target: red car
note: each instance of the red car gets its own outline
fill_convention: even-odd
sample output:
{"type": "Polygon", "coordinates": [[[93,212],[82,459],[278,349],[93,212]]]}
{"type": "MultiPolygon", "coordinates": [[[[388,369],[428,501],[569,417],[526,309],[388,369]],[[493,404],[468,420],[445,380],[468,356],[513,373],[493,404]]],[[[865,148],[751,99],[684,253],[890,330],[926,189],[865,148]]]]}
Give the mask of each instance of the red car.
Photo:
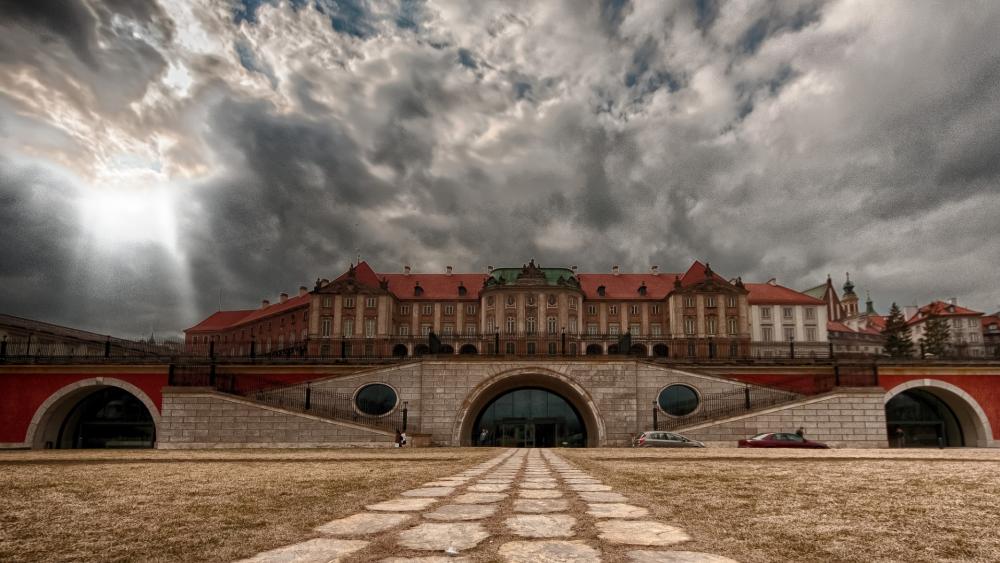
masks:
{"type": "Polygon", "coordinates": [[[830,448],[827,444],[820,442],[808,440],[793,433],[762,433],[747,439],[738,440],[738,447],[743,448],[805,448],[826,449],[830,448]]]}

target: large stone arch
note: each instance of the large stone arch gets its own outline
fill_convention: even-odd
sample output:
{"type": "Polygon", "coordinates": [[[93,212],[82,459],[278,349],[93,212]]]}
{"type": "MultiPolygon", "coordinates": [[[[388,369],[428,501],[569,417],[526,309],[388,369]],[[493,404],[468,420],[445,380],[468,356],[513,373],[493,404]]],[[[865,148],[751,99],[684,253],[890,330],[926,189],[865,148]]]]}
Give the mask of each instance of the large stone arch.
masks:
{"type": "Polygon", "coordinates": [[[77,381],[61,388],[48,397],[37,409],[27,429],[25,443],[35,449],[43,449],[47,441],[55,441],[63,421],[75,405],[92,392],[107,387],[117,387],[131,394],[141,401],[152,417],[157,438],[160,436],[161,424],[160,413],[151,398],[138,387],[126,381],[109,377],[97,377],[77,381]]]}
{"type": "Polygon", "coordinates": [[[529,387],[549,390],[563,397],[579,412],[587,431],[587,447],[597,447],[606,443],[606,434],[605,425],[595,401],[584,388],[567,376],[548,369],[536,367],[525,367],[502,372],[483,381],[470,392],[463,403],[456,419],[451,442],[455,445],[467,446],[471,445],[471,433],[478,414],[496,397],[510,390],[529,387]]]}
{"type": "Polygon", "coordinates": [[[997,447],[989,419],[985,412],[975,399],[965,391],[956,385],[942,381],[930,379],[918,379],[903,383],[891,389],[885,395],[883,403],[887,404],[895,396],[908,390],[918,389],[932,394],[946,404],[955,414],[961,427],[967,446],[982,447],[997,447]]]}

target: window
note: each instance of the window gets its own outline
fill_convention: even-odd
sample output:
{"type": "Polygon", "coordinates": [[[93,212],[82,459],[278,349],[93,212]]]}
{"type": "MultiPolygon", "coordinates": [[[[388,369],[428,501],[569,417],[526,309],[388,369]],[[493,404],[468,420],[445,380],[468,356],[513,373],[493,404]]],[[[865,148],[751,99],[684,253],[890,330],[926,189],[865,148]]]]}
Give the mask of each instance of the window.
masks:
{"type": "Polygon", "coordinates": [[[303,328],[301,332],[301,338],[304,342],[306,339],[307,341],[308,335],[307,329],[303,328]]]}
{"type": "Polygon", "coordinates": [[[515,354],[515,343],[511,342],[507,342],[505,346],[505,348],[506,354],[511,355],[515,354]]]}
{"type": "Polygon", "coordinates": [[[597,309],[596,305],[588,305],[587,310],[588,315],[596,315],[597,313],[597,309]]]}
{"type": "Polygon", "coordinates": [[[737,323],[737,319],[733,317],[727,318],[727,327],[729,335],[736,335],[738,331],[737,328],[738,328],[737,323]]]}
{"type": "Polygon", "coordinates": [[[331,336],[331,331],[332,321],[329,317],[324,317],[321,321],[321,336],[327,337],[331,336]]]}
{"type": "Polygon", "coordinates": [[[705,299],[705,306],[708,307],[716,307],[716,297],[714,296],[706,296],[705,299]]]}
{"type": "Polygon", "coordinates": [[[783,307],[782,309],[783,319],[789,320],[794,318],[794,314],[793,309],[792,307],[783,307]]]}
{"type": "Polygon", "coordinates": [[[805,309],[805,316],[806,320],[815,320],[816,318],[816,309],[813,307],[809,307],[805,309]]]}
{"type": "Polygon", "coordinates": [[[618,306],[616,305],[609,305],[608,308],[608,314],[611,315],[617,315],[618,313],[618,306]]]}
{"type": "Polygon", "coordinates": [[[425,315],[432,315],[433,313],[433,305],[431,304],[426,304],[422,305],[422,314],[425,315]]]}
{"type": "Polygon", "coordinates": [[[696,302],[694,296],[685,296],[683,301],[684,305],[684,307],[694,307],[696,306],[696,302]]]}
{"type": "Polygon", "coordinates": [[[408,305],[400,305],[399,310],[400,314],[405,315],[409,315],[410,313],[410,306],[408,305]]]}
{"type": "Polygon", "coordinates": [[[466,308],[466,313],[469,315],[475,315],[477,310],[477,308],[475,304],[468,304],[466,308]]]}
{"type": "Polygon", "coordinates": [[[487,333],[495,333],[496,331],[495,319],[491,317],[487,319],[486,324],[486,329],[487,333]]]}
{"type": "Polygon", "coordinates": [[[345,319],[343,322],[343,335],[349,337],[354,335],[353,319],[345,319]]]}
{"type": "Polygon", "coordinates": [[[640,336],[641,334],[641,325],[637,323],[634,323],[630,325],[629,331],[632,336],[640,336]]]}
{"type": "Polygon", "coordinates": [[[375,308],[377,304],[377,298],[373,297],[367,297],[365,301],[366,308],[375,308]]]}
{"type": "Polygon", "coordinates": [[[506,317],[506,332],[509,334],[514,334],[516,327],[515,317],[506,317]]]}
{"type": "Polygon", "coordinates": [[[526,332],[529,334],[534,334],[536,331],[536,323],[534,317],[526,317],[526,332]]]}
{"type": "Polygon", "coordinates": [[[768,342],[773,341],[773,333],[771,327],[762,327],[762,341],[768,342]]]}
{"type": "Polygon", "coordinates": [[[731,308],[734,308],[738,306],[738,300],[736,296],[728,296],[727,299],[727,306],[731,308]]]}
{"type": "Polygon", "coordinates": [[[587,334],[590,335],[597,335],[598,333],[598,325],[595,323],[588,323],[587,328],[587,334]]]}
{"type": "Polygon", "coordinates": [[[508,308],[514,308],[516,305],[516,299],[513,295],[509,295],[508,297],[507,295],[505,306],[508,308]]]}
{"type": "Polygon", "coordinates": [[[373,318],[365,319],[365,337],[370,338],[374,337],[376,333],[376,320],[373,318]]]}
{"type": "Polygon", "coordinates": [[[578,322],[576,317],[569,317],[569,330],[571,334],[577,334],[578,330],[578,322]]]}
{"type": "Polygon", "coordinates": [[[331,297],[327,296],[322,297],[321,305],[322,307],[329,308],[331,305],[331,297]]]}
{"type": "Polygon", "coordinates": [[[688,317],[684,319],[685,335],[694,335],[696,327],[696,322],[694,318],[688,317]]]}
{"type": "Polygon", "coordinates": [[[548,307],[556,307],[558,303],[557,295],[553,294],[549,294],[547,297],[547,303],[548,307]]]}
{"type": "Polygon", "coordinates": [[[527,305],[530,306],[534,306],[535,304],[535,299],[534,295],[529,295],[527,298],[527,305]]]}
{"type": "Polygon", "coordinates": [[[658,305],[651,305],[650,310],[651,314],[655,315],[660,314],[660,306],[658,305]]]}
{"type": "Polygon", "coordinates": [[[408,336],[409,334],[409,329],[410,329],[409,325],[400,325],[398,329],[398,334],[401,336],[408,336]]]}
{"type": "Polygon", "coordinates": [[[556,343],[554,342],[549,342],[548,345],[548,354],[551,355],[555,355],[557,354],[557,350],[556,343]]]}
{"type": "Polygon", "coordinates": [[[528,342],[526,346],[526,351],[528,355],[535,355],[536,353],[536,343],[534,342],[528,342]]]}
{"type": "Polygon", "coordinates": [[[431,333],[432,329],[432,325],[430,324],[421,324],[421,335],[423,336],[427,336],[431,333]]]}
{"type": "Polygon", "coordinates": [[[476,333],[476,325],[474,324],[467,324],[465,330],[465,334],[468,335],[475,335],[476,333]]]}
{"type": "Polygon", "coordinates": [[[770,319],[771,317],[771,308],[769,307],[761,307],[760,310],[760,315],[761,319],[770,319]]]}
{"type": "Polygon", "coordinates": [[[444,306],[444,314],[447,315],[453,315],[455,311],[454,305],[449,304],[444,306]]]}
{"type": "Polygon", "coordinates": [[[450,324],[444,324],[442,327],[442,334],[446,336],[452,336],[454,333],[454,326],[450,324]]]}
{"type": "Polygon", "coordinates": [[[353,308],[355,305],[355,301],[354,297],[345,297],[343,301],[343,306],[346,308],[353,308]]]}
{"type": "Polygon", "coordinates": [[[378,383],[366,385],[359,389],[355,396],[355,406],[361,413],[373,416],[379,416],[384,415],[392,411],[396,406],[398,402],[398,398],[396,393],[390,386],[383,384],[378,383]]]}
{"type": "Polygon", "coordinates": [[[795,333],[795,329],[792,327],[784,327],[783,332],[785,341],[790,341],[794,340],[795,333]]]}
{"type": "Polygon", "coordinates": [[[660,324],[656,323],[650,325],[651,336],[652,335],[657,337],[662,335],[662,328],[660,324]]]}
{"type": "Polygon", "coordinates": [[[708,335],[713,335],[713,336],[717,334],[717,319],[714,317],[707,317],[706,320],[706,331],[708,335]]]}
{"type": "Polygon", "coordinates": [[[816,328],[812,327],[806,327],[806,340],[810,342],[817,342],[817,332],[816,328]]]}
{"type": "Polygon", "coordinates": [[[487,306],[492,307],[493,307],[495,302],[494,297],[495,296],[488,296],[487,299],[487,306]]]}
{"type": "Polygon", "coordinates": [[[977,324],[977,323],[976,319],[968,319],[968,327],[971,328],[976,328],[977,324]]]}
{"type": "Polygon", "coordinates": [[[572,299],[569,299],[569,309],[572,310],[576,310],[577,308],[577,301],[578,300],[570,298],[572,299]]]}
{"type": "Polygon", "coordinates": [[[639,305],[631,305],[629,309],[630,314],[633,315],[639,315],[640,313],[640,309],[639,305]]]}
{"type": "Polygon", "coordinates": [[[657,403],[661,410],[665,413],[672,416],[685,416],[694,412],[699,406],[699,397],[697,392],[690,386],[678,384],[674,384],[667,387],[661,391],[657,399],[657,403]]]}
{"type": "Polygon", "coordinates": [[[547,330],[548,334],[552,335],[557,334],[558,330],[557,319],[553,316],[548,317],[546,322],[547,324],[547,330]]]}
{"type": "Polygon", "coordinates": [[[619,333],[619,325],[616,323],[612,323],[607,326],[609,327],[608,328],[609,334],[614,335],[618,335],[619,333]]]}

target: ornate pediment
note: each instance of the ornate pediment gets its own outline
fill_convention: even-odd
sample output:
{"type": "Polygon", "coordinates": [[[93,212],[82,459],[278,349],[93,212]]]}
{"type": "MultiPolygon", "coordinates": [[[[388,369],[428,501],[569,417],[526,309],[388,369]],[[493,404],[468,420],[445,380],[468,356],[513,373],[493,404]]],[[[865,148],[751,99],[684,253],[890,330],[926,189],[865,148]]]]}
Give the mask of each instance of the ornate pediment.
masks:
{"type": "Polygon", "coordinates": [[[517,276],[517,284],[534,285],[544,285],[546,282],[546,277],[544,271],[536,265],[533,259],[527,264],[522,266],[521,272],[517,276]]]}

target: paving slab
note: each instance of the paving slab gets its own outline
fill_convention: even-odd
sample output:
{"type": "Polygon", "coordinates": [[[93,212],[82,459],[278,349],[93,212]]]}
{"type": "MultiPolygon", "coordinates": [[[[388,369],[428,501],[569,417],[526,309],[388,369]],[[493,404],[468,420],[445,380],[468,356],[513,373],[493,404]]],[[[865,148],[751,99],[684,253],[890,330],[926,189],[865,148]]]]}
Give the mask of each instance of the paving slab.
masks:
{"type": "Polygon", "coordinates": [[[516,541],[506,543],[500,547],[499,554],[506,563],[600,563],[601,559],[599,551],[581,541],[569,541],[550,540],[546,541],[516,541]]]}
{"type": "Polygon", "coordinates": [[[424,510],[438,501],[433,498],[400,498],[365,506],[369,510],[392,512],[407,512],[424,510]]]}
{"type": "Polygon", "coordinates": [[[523,489],[518,492],[518,496],[522,498],[533,499],[542,499],[561,498],[564,494],[558,490],[547,490],[523,489]]]}
{"type": "Polygon", "coordinates": [[[398,544],[403,547],[418,550],[443,551],[451,549],[460,551],[473,548],[490,535],[480,523],[425,523],[401,532],[398,539],[398,544]]]}
{"type": "Polygon", "coordinates": [[[441,556],[429,556],[425,557],[396,557],[383,559],[378,563],[473,563],[472,559],[465,557],[441,556]]]}
{"type": "Polygon", "coordinates": [[[501,492],[507,490],[510,486],[509,484],[493,483],[481,483],[470,486],[467,490],[471,492],[501,492]]]}
{"type": "Polygon", "coordinates": [[[361,540],[350,540],[326,538],[318,538],[286,546],[273,550],[261,553],[251,558],[236,563],[333,563],[341,561],[347,556],[367,546],[370,542],[361,540]]]}
{"type": "Polygon", "coordinates": [[[521,513],[546,513],[564,511],[569,508],[569,504],[567,500],[563,499],[516,499],[513,504],[513,511],[521,513]]]}
{"type": "Polygon", "coordinates": [[[440,507],[433,511],[424,514],[424,517],[431,520],[452,521],[477,520],[491,516],[496,512],[496,505],[492,504],[448,504],[440,507]]]}
{"type": "Polygon", "coordinates": [[[401,495],[409,497],[444,497],[453,493],[456,487],[425,487],[404,491],[401,495]]]}
{"type": "Polygon", "coordinates": [[[573,536],[573,528],[577,520],[572,516],[561,514],[531,514],[514,516],[507,519],[503,522],[512,533],[523,537],[538,538],[548,538],[569,537],[573,536]]]}
{"type": "Polygon", "coordinates": [[[460,504],[482,504],[499,502],[508,496],[504,493],[470,492],[458,496],[452,499],[452,502],[460,504]]]}
{"type": "Polygon", "coordinates": [[[588,505],[587,513],[598,518],[639,518],[647,516],[649,512],[646,508],[624,503],[593,503],[588,505]]]}
{"type": "Polygon", "coordinates": [[[718,555],[698,552],[684,551],[632,551],[628,553],[628,561],[635,563],[739,563],[732,559],[718,555]]]}
{"type": "Polygon", "coordinates": [[[555,482],[523,482],[518,485],[524,489],[552,489],[558,486],[555,482]]]}
{"type": "Polygon", "coordinates": [[[599,532],[599,538],[610,543],[618,544],[648,546],[669,546],[688,541],[692,538],[679,528],[648,520],[627,520],[613,519],[599,522],[595,525],[599,532]]]}
{"type": "Polygon", "coordinates": [[[369,513],[360,513],[332,521],[316,528],[316,531],[326,534],[340,536],[361,535],[380,532],[403,525],[415,517],[411,514],[405,514],[382,512],[373,512],[369,513]]]}
{"type": "Polygon", "coordinates": [[[622,494],[614,492],[592,492],[584,491],[576,493],[583,501],[594,503],[614,503],[627,502],[628,499],[622,494]]]}
{"type": "Polygon", "coordinates": [[[610,486],[605,485],[583,484],[568,484],[567,487],[574,491],[581,492],[587,492],[610,491],[612,490],[610,486]]]}

